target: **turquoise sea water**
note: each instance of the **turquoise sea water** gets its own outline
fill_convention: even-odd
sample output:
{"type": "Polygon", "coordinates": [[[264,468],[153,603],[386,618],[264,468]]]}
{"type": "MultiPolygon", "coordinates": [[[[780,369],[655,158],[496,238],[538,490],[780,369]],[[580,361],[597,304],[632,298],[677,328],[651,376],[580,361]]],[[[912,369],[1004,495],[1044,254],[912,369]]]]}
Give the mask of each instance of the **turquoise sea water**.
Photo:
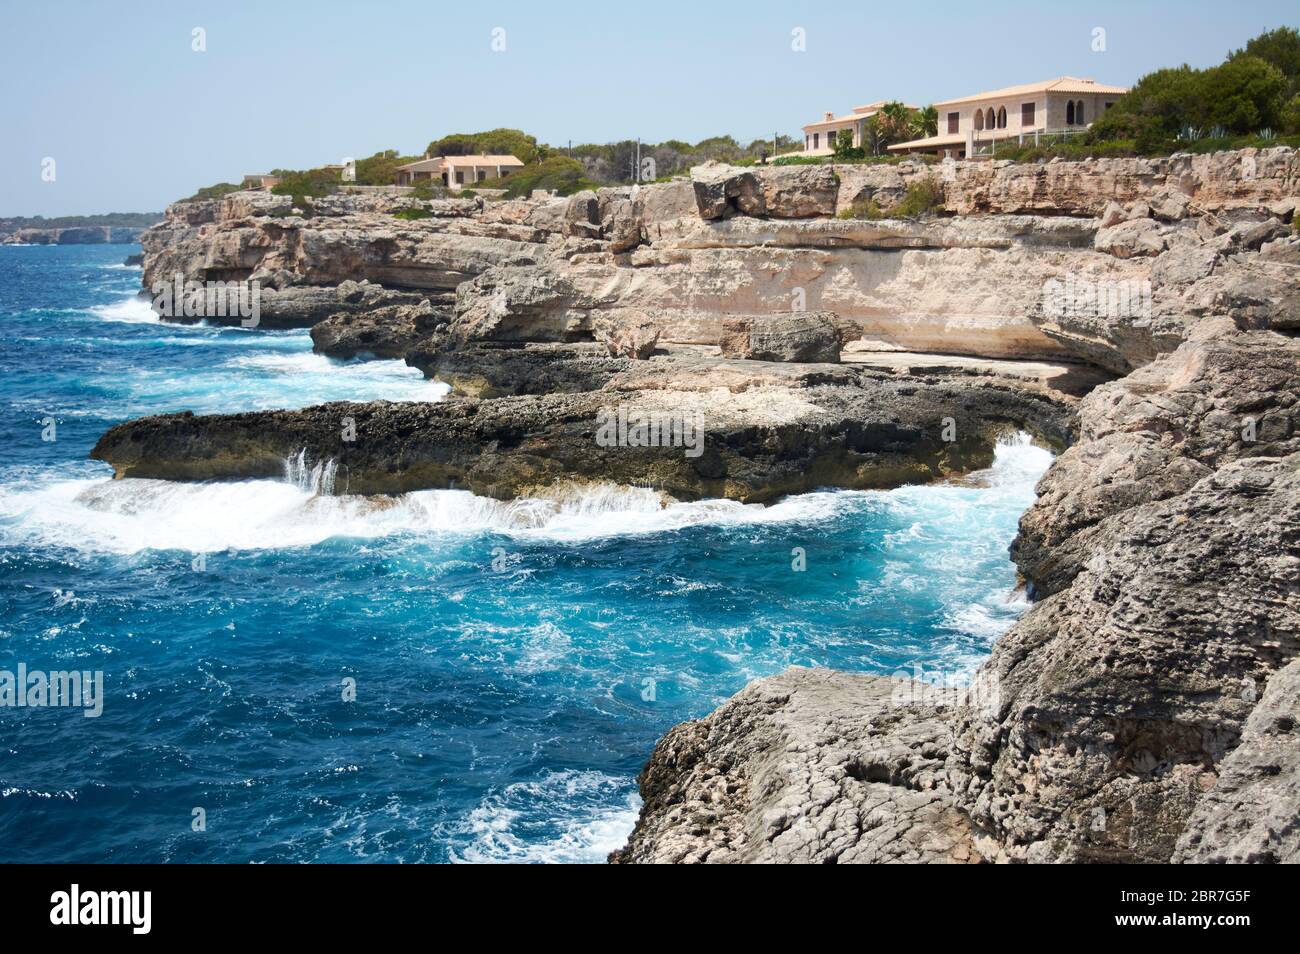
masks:
{"type": "Polygon", "coordinates": [[[119,265],[134,246],[0,247],[0,668],[103,670],[103,715],[93,719],[74,708],[0,708],[0,861],[596,861],[623,842],[638,809],[634,778],[660,735],[676,722],[703,715],[750,680],[797,664],[960,680],[1024,608],[1006,550],[1049,455],[1021,438],[1007,440],[992,470],[962,482],[884,492],[820,492],[790,498],[766,509],[720,501],[663,506],[652,491],[600,487],[575,498],[498,503],[455,491],[428,491],[388,500],[322,494],[324,480],[287,463],[285,480],[194,485],[112,480],[86,453],[108,425],[139,415],[188,409],[207,414],[350,399],[435,400],[446,390],[396,361],[340,363],[311,354],[308,334],[163,325],[134,297],[140,270],[119,265]],[[204,810],[206,831],[193,831],[195,808],[204,810]],[[355,680],[355,701],[344,701],[345,680],[355,680]]]}

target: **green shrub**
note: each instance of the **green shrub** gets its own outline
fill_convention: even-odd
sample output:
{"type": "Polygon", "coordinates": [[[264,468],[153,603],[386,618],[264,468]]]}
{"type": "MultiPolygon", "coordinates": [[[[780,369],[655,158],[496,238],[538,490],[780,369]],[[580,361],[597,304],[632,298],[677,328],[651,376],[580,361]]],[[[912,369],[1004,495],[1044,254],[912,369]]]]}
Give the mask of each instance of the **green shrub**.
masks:
{"type": "Polygon", "coordinates": [[[363,185],[392,185],[396,182],[397,167],[410,162],[418,161],[421,157],[401,157],[397,150],[383,150],[367,158],[357,160],[355,166],[356,177],[352,184],[363,185]]]}
{"type": "Polygon", "coordinates": [[[885,213],[873,198],[855,200],[850,208],[842,210],[836,217],[840,219],[854,219],[877,220],[885,217],[885,213]]]}
{"type": "Polygon", "coordinates": [[[942,207],[944,199],[942,189],[936,181],[930,178],[926,178],[915,181],[909,185],[903,198],[890,212],[892,217],[901,218],[915,217],[930,213],[942,207]]]}
{"type": "Polygon", "coordinates": [[[198,189],[196,193],[180,201],[195,201],[218,198],[243,189],[242,185],[230,183],[218,183],[214,185],[198,189]]]}
{"type": "Polygon", "coordinates": [[[570,195],[584,189],[598,188],[600,184],[587,180],[582,162],[563,156],[553,156],[523,167],[503,178],[487,180],[476,184],[483,189],[504,189],[507,198],[526,197],[535,189],[555,190],[561,195],[570,195]]]}
{"type": "Polygon", "coordinates": [[[304,171],[282,170],[274,170],[272,174],[280,177],[281,181],[270,190],[273,194],[292,197],[294,205],[306,208],[311,206],[310,199],[323,197],[335,193],[341,184],[337,170],[313,169],[304,171]]]}
{"type": "Polygon", "coordinates": [[[426,209],[420,206],[410,206],[393,214],[395,218],[407,221],[425,219],[431,217],[431,213],[426,209]]]}

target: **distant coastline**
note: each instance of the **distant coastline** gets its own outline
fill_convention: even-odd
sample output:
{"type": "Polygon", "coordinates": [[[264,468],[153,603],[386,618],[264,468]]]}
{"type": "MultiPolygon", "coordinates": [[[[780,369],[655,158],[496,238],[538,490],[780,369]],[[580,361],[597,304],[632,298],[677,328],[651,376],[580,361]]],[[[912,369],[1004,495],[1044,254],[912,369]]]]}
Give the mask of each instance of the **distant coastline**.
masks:
{"type": "Polygon", "coordinates": [[[108,213],[88,216],[68,216],[49,218],[41,216],[0,218],[0,244],[41,245],[128,244],[138,242],[140,234],[147,228],[162,220],[162,213],[108,213]]]}

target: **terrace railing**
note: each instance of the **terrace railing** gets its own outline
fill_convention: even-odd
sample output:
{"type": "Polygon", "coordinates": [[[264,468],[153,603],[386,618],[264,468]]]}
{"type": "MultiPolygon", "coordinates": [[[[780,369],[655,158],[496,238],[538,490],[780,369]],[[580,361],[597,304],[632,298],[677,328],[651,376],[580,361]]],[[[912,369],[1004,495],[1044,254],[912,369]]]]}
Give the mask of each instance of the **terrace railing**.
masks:
{"type": "Polygon", "coordinates": [[[975,133],[971,155],[967,158],[995,158],[1000,151],[1005,152],[1009,147],[1036,146],[1046,146],[1066,141],[1072,138],[1080,136],[1087,132],[1087,127],[1068,127],[1055,129],[1037,129],[983,138],[979,133],[975,133]]]}

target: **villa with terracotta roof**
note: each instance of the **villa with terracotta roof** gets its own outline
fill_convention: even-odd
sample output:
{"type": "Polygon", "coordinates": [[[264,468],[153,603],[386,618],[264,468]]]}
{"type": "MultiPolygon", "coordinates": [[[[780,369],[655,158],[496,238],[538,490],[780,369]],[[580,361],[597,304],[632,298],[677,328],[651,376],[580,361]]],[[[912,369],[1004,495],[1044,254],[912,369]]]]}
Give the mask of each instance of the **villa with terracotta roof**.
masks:
{"type": "MultiPolygon", "coordinates": [[[[881,100],[867,105],[854,107],[851,113],[836,117],[828,110],[824,115],[824,119],[804,126],[805,142],[801,155],[822,156],[831,155],[834,149],[835,136],[843,129],[851,130],[853,134],[853,146],[858,147],[862,145],[863,123],[882,109],[888,101],[881,100]]],[[[908,109],[915,110],[915,106],[907,106],[908,109]]]]}
{"type": "Polygon", "coordinates": [[[897,153],[931,153],[960,158],[996,154],[996,143],[1014,139],[1018,143],[1035,142],[1046,136],[1068,135],[1082,132],[1103,112],[1128,90],[1124,87],[1104,85],[1090,79],[1063,76],[1055,79],[1005,88],[935,103],[939,121],[938,135],[890,145],[889,151],[897,153]]]}
{"type": "Polygon", "coordinates": [[[429,157],[397,167],[396,185],[412,185],[417,181],[426,180],[449,187],[464,186],[494,178],[502,178],[523,167],[524,163],[512,155],[484,155],[429,157]]]}

